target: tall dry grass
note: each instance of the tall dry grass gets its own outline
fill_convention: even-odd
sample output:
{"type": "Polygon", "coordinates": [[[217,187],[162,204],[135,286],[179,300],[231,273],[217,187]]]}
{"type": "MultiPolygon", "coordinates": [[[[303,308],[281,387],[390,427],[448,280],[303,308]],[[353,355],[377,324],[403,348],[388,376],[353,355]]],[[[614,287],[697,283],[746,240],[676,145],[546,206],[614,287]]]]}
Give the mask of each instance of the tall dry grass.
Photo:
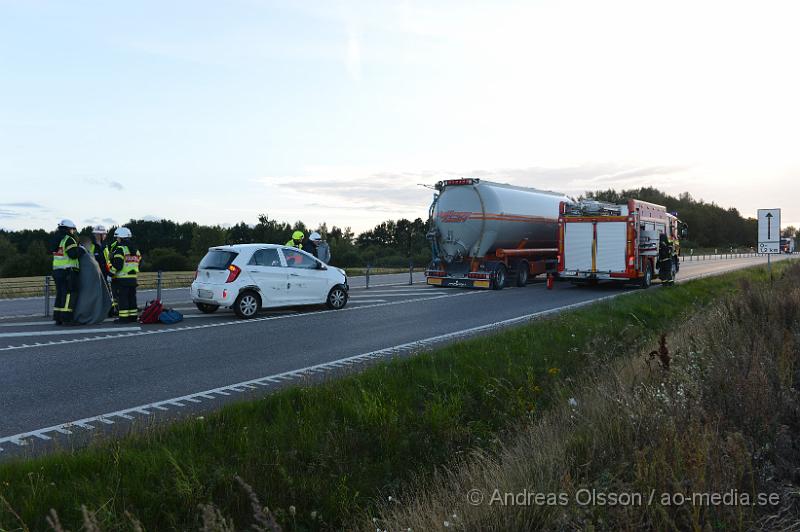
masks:
{"type": "Polygon", "coordinates": [[[800,310],[800,265],[793,265],[772,286],[741,284],[739,291],[691,318],[685,325],[665,333],[664,345],[644,356],[611,362],[611,358],[587,361],[592,367],[589,376],[560,389],[560,404],[523,428],[495,454],[475,453],[408,485],[400,492],[385,494],[377,509],[354,526],[362,530],[642,530],[800,530],[800,310]],[[577,504],[575,496],[590,494],[592,489],[599,495],[621,494],[616,504],[577,504]],[[755,501],[758,494],[764,494],[765,506],[741,505],[745,496],[755,501]],[[469,504],[470,490],[478,490],[484,496],[480,504],[469,504]],[[704,498],[714,493],[730,496],[716,505],[704,498]],[[695,504],[681,501],[681,497],[699,494],[695,504]],[[536,501],[535,493],[559,497],[536,501]],[[519,499],[508,499],[505,493],[518,494],[519,499]],[[721,504],[736,499],[740,504],[721,504]]]}

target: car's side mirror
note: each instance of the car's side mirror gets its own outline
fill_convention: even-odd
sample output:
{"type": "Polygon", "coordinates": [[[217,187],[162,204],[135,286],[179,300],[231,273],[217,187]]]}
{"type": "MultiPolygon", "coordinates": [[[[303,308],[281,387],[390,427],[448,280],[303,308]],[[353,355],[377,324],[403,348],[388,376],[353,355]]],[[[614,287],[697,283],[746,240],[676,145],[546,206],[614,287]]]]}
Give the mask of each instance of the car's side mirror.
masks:
{"type": "Polygon", "coordinates": [[[323,263],[319,262],[317,262],[317,264],[316,269],[325,270],[327,270],[327,268],[323,263]]]}

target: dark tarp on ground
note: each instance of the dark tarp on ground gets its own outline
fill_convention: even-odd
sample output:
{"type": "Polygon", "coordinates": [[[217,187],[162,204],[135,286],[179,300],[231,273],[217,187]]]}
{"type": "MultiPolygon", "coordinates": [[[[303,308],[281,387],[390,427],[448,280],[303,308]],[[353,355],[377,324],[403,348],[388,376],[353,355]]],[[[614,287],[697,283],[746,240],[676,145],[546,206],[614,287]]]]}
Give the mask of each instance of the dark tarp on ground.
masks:
{"type": "Polygon", "coordinates": [[[83,324],[97,324],[107,318],[111,307],[111,297],[103,279],[103,275],[97,263],[90,253],[85,253],[80,258],[80,276],[79,293],[74,311],[74,321],[83,324]]]}

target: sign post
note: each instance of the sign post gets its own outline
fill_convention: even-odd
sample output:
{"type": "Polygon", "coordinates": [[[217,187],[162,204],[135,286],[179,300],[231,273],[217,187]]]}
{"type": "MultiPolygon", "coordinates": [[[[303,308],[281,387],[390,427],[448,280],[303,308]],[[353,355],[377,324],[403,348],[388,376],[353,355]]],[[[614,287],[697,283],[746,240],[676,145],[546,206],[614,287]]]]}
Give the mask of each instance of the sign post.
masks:
{"type": "Polygon", "coordinates": [[[761,254],[767,254],[768,260],[768,269],[771,278],[771,255],[780,253],[781,210],[778,207],[773,209],[758,209],[758,252],[761,254]]]}

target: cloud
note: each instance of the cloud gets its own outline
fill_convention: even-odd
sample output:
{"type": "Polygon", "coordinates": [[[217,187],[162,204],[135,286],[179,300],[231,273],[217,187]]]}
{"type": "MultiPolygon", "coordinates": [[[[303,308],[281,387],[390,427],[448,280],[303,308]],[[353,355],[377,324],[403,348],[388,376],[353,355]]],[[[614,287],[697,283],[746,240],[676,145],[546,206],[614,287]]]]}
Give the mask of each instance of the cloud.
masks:
{"type": "Polygon", "coordinates": [[[609,163],[592,163],[565,167],[535,167],[488,169],[475,169],[468,171],[411,171],[370,173],[353,169],[326,169],[316,175],[287,178],[266,178],[260,181],[269,184],[277,182],[277,186],[311,198],[303,205],[317,209],[359,211],[404,214],[426,209],[431,199],[431,191],[419,185],[433,185],[436,181],[464,177],[473,177],[497,182],[561,192],[568,195],[578,195],[590,189],[631,187],[646,185],[660,187],[690,168],[685,166],[654,165],[650,166],[628,165],[609,163]],[[340,178],[339,174],[359,175],[363,177],[340,178]]]}
{"type": "Polygon", "coordinates": [[[0,218],[19,218],[24,216],[28,218],[37,214],[48,214],[50,211],[40,204],[29,201],[23,201],[19,202],[10,202],[0,203],[0,218]]]}
{"type": "Polygon", "coordinates": [[[102,186],[106,186],[115,190],[119,191],[124,190],[125,187],[118,181],[107,178],[85,178],[84,181],[88,184],[102,186]]]}
{"type": "Polygon", "coordinates": [[[325,198],[324,204],[317,201],[308,204],[319,208],[352,210],[361,210],[387,212],[408,212],[418,209],[420,205],[426,205],[432,193],[417,184],[431,180],[417,173],[375,173],[362,178],[340,179],[297,179],[290,182],[281,182],[277,185],[303,194],[313,196],[315,200],[325,198]]]}
{"type": "Polygon", "coordinates": [[[110,226],[116,225],[116,220],[109,218],[104,218],[94,217],[90,218],[84,219],[84,223],[89,225],[93,225],[101,223],[110,226]]]}
{"type": "Polygon", "coordinates": [[[35,209],[43,209],[44,207],[38,203],[30,202],[11,202],[9,203],[0,203],[0,207],[10,207],[28,209],[26,208],[35,209]]]}

